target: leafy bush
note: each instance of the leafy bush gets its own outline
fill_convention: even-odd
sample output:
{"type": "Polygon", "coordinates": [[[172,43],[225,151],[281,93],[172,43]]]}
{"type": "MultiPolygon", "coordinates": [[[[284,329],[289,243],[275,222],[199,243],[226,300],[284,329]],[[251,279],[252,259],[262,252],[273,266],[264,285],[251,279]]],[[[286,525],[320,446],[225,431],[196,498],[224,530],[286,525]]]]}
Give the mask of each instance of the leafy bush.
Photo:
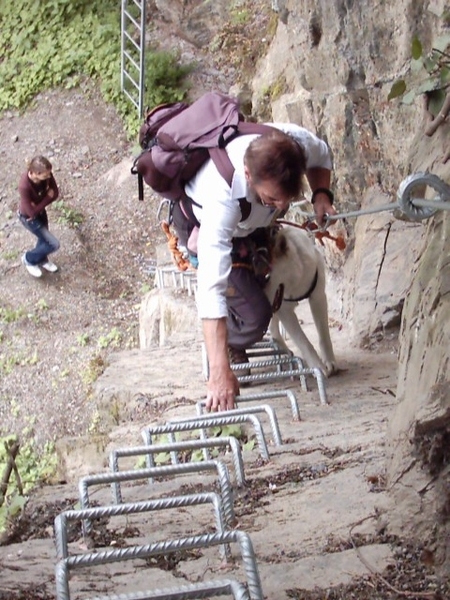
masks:
{"type": "Polygon", "coordinates": [[[5,467],[10,459],[15,464],[8,482],[4,482],[5,471],[0,472],[0,477],[2,484],[0,491],[0,533],[4,530],[23,508],[26,502],[28,493],[37,485],[48,480],[55,473],[57,458],[52,443],[47,443],[41,453],[37,454],[33,441],[30,437],[30,432],[26,429],[21,433],[24,440],[20,445],[16,436],[0,437],[0,465],[5,467]],[[14,446],[18,447],[17,455],[13,457],[12,450],[14,446]]]}
{"type": "Polygon", "coordinates": [[[57,200],[52,206],[58,213],[57,222],[61,224],[65,224],[72,228],[76,228],[80,226],[84,221],[84,217],[81,212],[69,206],[62,200],[57,200]]]}
{"type": "Polygon", "coordinates": [[[77,85],[86,76],[101,79],[102,91],[111,94],[114,87],[112,74],[118,82],[117,64],[120,52],[120,6],[112,0],[97,0],[92,3],[87,0],[54,0],[32,3],[24,0],[2,2],[0,8],[0,25],[2,32],[2,46],[0,52],[0,78],[2,82],[0,97],[0,111],[9,108],[19,108],[25,105],[39,92],[47,88],[62,85],[68,87],[77,85]]]}
{"type": "Polygon", "coordinates": [[[152,50],[146,54],[145,100],[145,104],[151,107],[166,102],[183,100],[186,96],[188,89],[186,82],[186,78],[195,68],[195,64],[180,65],[178,55],[172,52],[160,51],[152,50]]]}
{"type": "MultiPolygon", "coordinates": [[[[97,83],[106,102],[113,103],[124,121],[126,129],[135,136],[139,122],[139,116],[136,109],[122,93],[120,85],[120,3],[115,0],[51,0],[31,3],[26,0],[3,0],[0,4],[0,29],[2,33],[2,43],[0,47],[0,111],[24,108],[40,91],[59,86],[67,88],[78,86],[89,79],[97,83]]],[[[158,103],[178,100],[185,96],[186,88],[182,83],[186,75],[192,70],[192,66],[179,66],[177,54],[152,50],[147,52],[146,85],[145,103],[152,105],[158,103]]]]}

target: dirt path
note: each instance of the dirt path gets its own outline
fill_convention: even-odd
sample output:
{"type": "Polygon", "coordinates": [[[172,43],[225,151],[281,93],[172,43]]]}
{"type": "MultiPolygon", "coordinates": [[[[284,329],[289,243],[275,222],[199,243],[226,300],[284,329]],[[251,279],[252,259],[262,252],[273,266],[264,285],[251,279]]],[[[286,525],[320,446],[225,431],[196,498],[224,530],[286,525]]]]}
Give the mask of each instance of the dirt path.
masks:
{"type": "Polygon", "coordinates": [[[155,220],[155,207],[148,195],[143,203],[137,199],[137,183],[128,171],[134,148],[126,140],[121,122],[113,108],[105,105],[94,90],[55,90],[38,96],[33,107],[24,114],[8,113],[0,120],[0,153],[8,166],[0,183],[0,374],[1,381],[0,435],[29,433],[40,449],[46,442],[67,435],[80,435],[88,430],[94,417],[93,405],[87,401],[92,382],[107,362],[108,354],[118,349],[137,346],[137,314],[143,286],[153,284],[148,267],[154,257],[154,243],[164,239],[155,220]],[[17,183],[28,159],[37,154],[45,154],[52,162],[60,191],[61,207],[49,206],[50,229],[61,241],[61,248],[53,257],[60,271],[33,279],[21,264],[21,254],[34,246],[33,236],[22,227],[16,216],[18,202],[17,183]]]}

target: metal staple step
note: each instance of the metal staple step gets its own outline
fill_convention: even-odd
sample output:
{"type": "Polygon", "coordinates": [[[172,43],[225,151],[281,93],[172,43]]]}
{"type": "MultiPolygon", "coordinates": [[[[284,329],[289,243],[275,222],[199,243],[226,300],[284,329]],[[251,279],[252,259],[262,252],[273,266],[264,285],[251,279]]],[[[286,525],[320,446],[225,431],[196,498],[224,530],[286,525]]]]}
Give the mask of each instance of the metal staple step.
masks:
{"type": "MultiPolygon", "coordinates": [[[[214,460],[197,463],[190,463],[149,468],[130,471],[125,471],[118,473],[106,473],[95,475],[86,476],[80,480],[79,485],[80,504],[83,509],[90,507],[90,502],[88,488],[93,485],[119,483],[125,481],[136,481],[142,479],[149,479],[155,477],[162,477],[179,474],[196,473],[203,471],[217,471],[219,484],[223,507],[225,523],[229,525],[234,524],[235,520],[232,489],[226,465],[220,461],[214,460]]],[[[92,532],[92,525],[88,519],[83,522],[83,534],[87,536],[92,532]]],[[[113,486],[114,501],[118,504],[121,500],[121,491],[119,486],[119,493],[117,496],[117,487],[113,486]]]]}
{"type": "Polygon", "coordinates": [[[151,436],[167,434],[171,442],[175,443],[174,433],[206,429],[212,427],[222,426],[250,422],[254,428],[261,456],[265,460],[269,461],[269,453],[262,426],[257,416],[251,414],[231,416],[226,416],[226,413],[221,413],[215,416],[211,415],[207,418],[189,422],[175,422],[164,425],[145,428],[142,432],[144,443],[150,446],[153,440],[151,436]]]}
{"type": "MultiPolygon", "coordinates": [[[[119,472],[118,457],[146,456],[147,468],[151,468],[155,466],[154,455],[159,453],[170,452],[171,456],[172,464],[179,464],[178,452],[182,451],[222,447],[228,447],[232,452],[236,483],[237,487],[241,487],[245,484],[244,467],[241,448],[238,441],[235,437],[229,436],[230,437],[211,438],[196,440],[192,440],[163,444],[157,444],[135,447],[125,448],[113,450],[110,454],[109,464],[112,472],[119,472]]],[[[205,459],[209,461],[209,454],[205,459]]],[[[114,482],[114,486],[119,485],[114,482]]]]}
{"type": "Polygon", "coordinates": [[[303,377],[307,375],[311,375],[316,379],[321,405],[328,405],[326,389],[326,379],[321,369],[315,368],[304,368],[301,364],[301,359],[294,357],[283,357],[276,359],[237,364],[231,365],[232,370],[235,371],[269,367],[274,366],[278,368],[275,371],[267,373],[258,373],[254,375],[236,375],[239,383],[252,383],[276,380],[282,378],[303,377]],[[279,370],[279,367],[293,362],[297,364],[297,369],[279,370]]]}
{"type": "Polygon", "coordinates": [[[197,275],[195,271],[181,271],[175,266],[164,266],[162,267],[157,267],[155,271],[155,280],[157,288],[162,289],[171,288],[187,290],[189,296],[195,295],[197,287],[197,275]],[[167,283],[168,278],[171,285],[167,283]]]}
{"type": "Polygon", "coordinates": [[[267,404],[251,407],[234,409],[212,413],[202,414],[203,409],[206,405],[206,401],[204,400],[197,403],[197,417],[184,418],[179,421],[169,421],[169,423],[188,422],[193,422],[198,421],[201,419],[208,419],[215,415],[219,415],[236,416],[250,414],[257,414],[265,412],[268,416],[274,442],[275,446],[282,446],[282,440],[277,417],[273,408],[267,404]]]}
{"type": "MultiPolygon", "coordinates": [[[[317,368],[308,368],[304,367],[302,359],[294,355],[290,355],[283,353],[276,343],[264,338],[262,341],[254,345],[246,351],[249,358],[259,358],[267,356],[273,356],[273,359],[263,360],[250,360],[248,362],[231,365],[231,369],[236,372],[236,377],[240,383],[259,383],[281,379],[298,377],[300,381],[302,389],[308,391],[306,376],[312,374],[317,383],[320,401],[323,406],[328,404],[326,389],[326,380],[325,376],[321,370],[317,368]],[[256,369],[266,369],[271,367],[275,369],[269,372],[259,372],[248,375],[239,375],[239,371],[250,371],[251,373],[256,369]]],[[[205,379],[209,379],[209,364],[205,344],[202,342],[202,371],[205,379]]]]}
{"type": "Polygon", "coordinates": [[[291,390],[278,390],[276,391],[267,391],[261,392],[242,395],[236,397],[236,402],[239,407],[239,403],[244,402],[257,401],[255,400],[275,399],[281,397],[286,397],[290,405],[293,419],[295,421],[301,420],[297,399],[293,391],[291,390]]]}
{"type": "MultiPolygon", "coordinates": [[[[54,524],[56,551],[58,560],[69,556],[68,549],[68,543],[67,526],[68,522],[79,521],[83,523],[106,517],[135,514],[189,506],[194,506],[208,503],[212,504],[215,516],[217,533],[225,532],[222,499],[216,492],[206,492],[204,493],[170,497],[144,501],[103,506],[78,510],[70,510],[60,513],[55,519],[54,524]]],[[[229,556],[228,547],[224,546],[222,550],[224,557],[229,556]]]]}
{"type": "MultiPolygon", "coordinates": [[[[273,362],[271,364],[278,367],[276,372],[282,374],[282,369],[278,366],[283,366],[290,365],[291,370],[296,369],[301,370],[304,366],[301,358],[285,352],[275,341],[270,338],[265,337],[261,341],[256,343],[246,350],[248,358],[257,358],[272,357],[273,362]]],[[[202,363],[202,372],[205,380],[209,380],[209,363],[205,345],[203,341],[201,345],[202,363]]],[[[250,363],[243,363],[236,365],[231,365],[232,370],[239,370],[248,369],[256,366],[256,361],[250,361],[250,363]]],[[[304,391],[308,391],[306,376],[300,371],[298,374],[301,386],[304,391]]],[[[241,376],[237,375],[239,382],[241,376]]],[[[251,381],[258,382],[256,378],[251,381]]]]}
{"type": "MultiPolygon", "coordinates": [[[[206,534],[151,544],[114,549],[97,552],[89,552],[64,558],[58,561],[56,568],[56,590],[57,600],[70,600],[69,577],[71,571],[82,568],[128,560],[143,558],[185,550],[235,543],[239,544],[243,564],[246,576],[249,600],[264,600],[260,577],[251,540],[248,534],[238,530],[221,533],[206,534]]],[[[122,596],[123,600],[129,600],[140,597],[135,592],[134,596],[122,596]]],[[[119,597],[115,596],[102,596],[103,600],[112,600],[119,597]]],[[[148,595],[151,599],[151,591],[147,591],[148,595]]],[[[212,581],[211,586],[216,582],[212,581]]]]}
{"type": "Polygon", "coordinates": [[[175,588],[170,588],[129,594],[106,596],[96,597],[89,600],[187,600],[191,599],[196,600],[227,595],[232,596],[234,600],[250,600],[247,588],[240,582],[233,580],[214,580],[203,583],[188,584],[175,588]]]}

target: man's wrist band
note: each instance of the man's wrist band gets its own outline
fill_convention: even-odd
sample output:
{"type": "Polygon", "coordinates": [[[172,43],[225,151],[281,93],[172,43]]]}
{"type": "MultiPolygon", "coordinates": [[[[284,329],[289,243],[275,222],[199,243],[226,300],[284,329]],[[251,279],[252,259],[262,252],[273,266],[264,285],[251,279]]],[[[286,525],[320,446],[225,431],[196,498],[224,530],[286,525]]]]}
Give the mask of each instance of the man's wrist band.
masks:
{"type": "Polygon", "coordinates": [[[334,199],[334,195],[332,191],[330,189],[326,188],[316,188],[312,194],[311,199],[311,203],[314,204],[316,196],[321,193],[327,195],[330,201],[331,205],[333,205],[334,199]]]}

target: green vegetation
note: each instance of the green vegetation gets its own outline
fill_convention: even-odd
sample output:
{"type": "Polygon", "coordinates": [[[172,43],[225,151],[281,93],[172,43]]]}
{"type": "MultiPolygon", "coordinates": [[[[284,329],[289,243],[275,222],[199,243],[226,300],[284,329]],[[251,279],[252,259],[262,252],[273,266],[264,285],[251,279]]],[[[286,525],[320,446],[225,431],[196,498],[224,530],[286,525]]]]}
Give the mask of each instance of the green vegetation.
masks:
{"type": "Polygon", "coordinates": [[[57,221],[58,223],[66,225],[72,228],[76,228],[80,226],[84,221],[84,217],[82,213],[71,207],[67,205],[67,203],[62,200],[57,200],[52,204],[52,208],[56,210],[58,214],[57,221]]]}
{"type": "Polygon", "coordinates": [[[37,364],[38,360],[38,356],[36,351],[29,355],[22,351],[20,352],[11,352],[10,344],[6,344],[7,349],[6,353],[0,352],[0,374],[5,376],[12,373],[16,367],[29,365],[33,365],[37,364]]]}
{"type": "MultiPolygon", "coordinates": [[[[216,438],[235,437],[240,443],[242,450],[247,451],[252,450],[255,446],[255,439],[248,439],[245,429],[242,425],[238,424],[213,427],[208,429],[208,438],[216,438]]],[[[202,462],[204,458],[203,448],[202,449],[188,450],[178,451],[180,463],[193,462],[202,462]]],[[[176,442],[199,440],[198,432],[175,432],[174,437],[176,442]]],[[[154,463],[158,466],[171,464],[171,457],[170,452],[161,452],[154,455],[154,463]]],[[[171,441],[166,433],[155,437],[154,444],[167,444],[171,441]]],[[[134,468],[141,469],[146,467],[146,457],[142,456],[137,459],[134,468]]],[[[219,448],[209,448],[210,456],[214,459],[221,455],[219,448]]]]}
{"type": "Polygon", "coordinates": [[[0,376],[5,376],[11,374],[15,368],[19,367],[36,365],[39,361],[38,354],[34,346],[25,349],[22,345],[16,343],[16,338],[10,337],[15,325],[31,323],[38,324],[40,321],[41,314],[49,309],[47,302],[44,298],[39,298],[28,311],[23,305],[15,308],[4,306],[0,308],[0,325],[3,327],[0,331],[0,376]]]}
{"type": "MultiPolygon", "coordinates": [[[[59,86],[69,88],[84,84],[89,80],[98,84],[105,101],[114,104],[124,121],[127,131],[135,137],[138,128],[139,118],[136,109],[122,93],[120,86],[120,3],[112,0],[50,0],[32,3],[24,0],[4,0],[0,5],[0,28],[2,32],[2,43],[0,47],[0,112],[7,109],[20,109],[26,107],[39,92],[59,86]]],[[[176,53],[160,52],[153,48],[146,53],[146,94],[145,103],[151,106],[157,103],[178,100],[185,96],[187,89],[183,82],[185,77],[193,69],[192,65],[180,66],[176,53]]]]}
{"type": "Polygon", "coordinates": [[[48,303],[47,302],[44,298],[40,298],[37,302],[36,304],[37,308],[41,311],[45,311],[49,309],[48,303]]]}
{"type": "Polygon", "coordinates": [[[15,308],[17,309],[2,307],[0,307],[0,323],[11,323],[15,322],[19,320],[27,314],[23,307],[15,308]]]}
{"type": "Polygon", "coordinates": [[[100,348],[109,348],[107,347],[119,348],[121,344],[122,340],[122,333],[115,327],[105,335],[100,336],[96,345],[100,348]]]}
{"type": "Polygon", "coordinates": [[[44,298],[40,298],[31,308],[28,312],[22,305],[16,308],[8,307],[0,307],[0,324],[13,324],[25,319],[37,323],[39,322],[39,314],[48,310],[49,308],[47,302],[44,298]]]}
{"type": "Polygon", "coordinates": [[[252,20],[252,16],[248,7],[243,6],[239,5],[242,3],[234,3],[234,5],[230,6],[230,20],[233,25],[241,26],[247,24],[252,20]]]}
{"type": "Polygon", "coordinates": [[[145,105],[150,107],[167,102],[181,101],[186,97],[188,90],[186,78],[195,68],[194,64],[183,65],[179,64],[179,56],[176,52],[158,51],[155,49],[146,50],[145,105]]]}
{"type": "Polygon", "coordinates": [[[398,79],[392,86],[387,99],[400,98],[404,104],[411,104],[418,95],[427,94],[427,110],[436,118],[443,105],[450,83],[450,56],[449,52],[450,42],[450,33],[437,38],[431,50],[426,54],[418,37],[413,37],[411,48],[411,62],[407,79],[398,79]]]}
{"type": "Polygon", "coordinates": [[[91,435],[98,434],[101,422],[101,418],[100,414],[98,410],[96,410],[93,415],[91,421],[91,422],[88,428],[88,433],[91,435]]]}
{"type": "Polygon", "coordinates": [[[15,436],[0,437],[0,464],[2,468],[0,475],[1,484],[0,491],[0,532],[7,528],[12,519],[18,515],[26,503],[28,493],[40,483],[46,482],[55,472],[57,460],[53,443],[47,443],[42,452],[37,453],[30,435],[31,431],[27,428],[22,433],[21,437],[24,441],[15,436]]]}
{"type": "Polygon", "coordinates": [[[144,282],[141,286],[139,291],[141,295],[145,295],[149,292],[154,288],[154,287],[153,283],[152,285],[148,284],[150,283],[144,282]]]}
{"type": "Polygon", "coordinates": [[[118,78],[117,63],[120,47],[119,3],[109,0],[56,0],[32,3],[22,0],[1,2],[0,23],[2,34],[2,44],[0,70],[2,85],[0,97],[0,110],[13,107],[19,108],[25,105],[40,91],[57,86],[73,87],[81,83],[84,77],[98,78],[101,82],[102,93],[112,101],[116,92],[113,81],[118,78]]]}
{"type": "Polygon", "coordinates": [[[90,341],[90,337],[88,333],[83,333],[79,335],[78,335],[76,339],[78,345],[82,347],[84,347],[88,345],[90,341]]]}
{"type": "Polygon", "coordinates": [[[289,91],[289,88],[285,76],[281,75],[268,86],[263,89],[258,98],[255,109],[256,109],[260,120],[265,121],[272,121],[272,116],[271,107],[273,102],[289,91]]]}
{"type": "Polygon", "coordinates": [[[95,354],[90,360],[86,368],[82,371],[81,376],[83,382],[86,386],[90,387],[98,378],[104,371],[106,367],[105,359],[99,354],[95,354]]]}
{"type": "Polygon", "coordinates": [[[0,254],[0,257],[5,260],[13,260],[13,261],[17,259],[20,253],[18,250],[9,250],[11,251],[6,251],[0,254]]]}
{"type": "Polygon", "coordinates": [[[263,91],[263,95],[272,103],[273,102],[284,94],[288,92],[288,85],[286,79],[284,75],[280,75],[271,85],[263,91]]]}

